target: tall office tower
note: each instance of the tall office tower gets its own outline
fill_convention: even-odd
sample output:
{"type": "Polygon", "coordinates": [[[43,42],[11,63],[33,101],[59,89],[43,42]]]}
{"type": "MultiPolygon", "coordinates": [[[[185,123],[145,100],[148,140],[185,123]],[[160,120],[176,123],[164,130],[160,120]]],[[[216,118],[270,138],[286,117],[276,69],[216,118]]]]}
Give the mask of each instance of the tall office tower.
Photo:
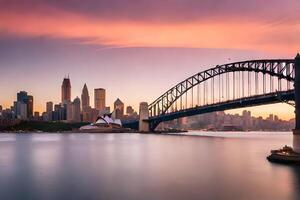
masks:
{"type": "Polygon", "coordinates": [[[51,113],[53,110],[53,102],[47,102],[46,105],[46,111],[47,113],[51,113]]]}
{"type": "Polygon", "coordinates": [[[66,108],[66,119],[68,122],[72,122],[73,120],[73,103],[69,101],[66,101],[64,105],[66,108]]]}
{"type": "Polygon", "coordinates": [[[52,113],[52,120],[54,121],[58,121],[65,120],[66,113],[66,109],[64,107],[63,108],[61,104],[57,104],[55,105],[54,106],[54,111],[52,113]]]}
{"type": "Polygon", "coordinates": [[[3,109],[1,105],[0,106],[0,112],[2,112],[2,108],[3,109]]]}
{"type": "Polygon", "coordinates": [[[70,103],[71,99],[71,83],[69,77],[69,76],[65,78],[64,78],[61,88],[61,100],[62,102],[60,103],[65,104],[68,100],[70,103]]]}
{"type": "Polygon", "coordinates": [[[19,91],[21,92],[17,93],[17,106],[15,107],[16,111],[16,115],[23,116],[18,118],[24,119],[28,119],[26,118],[31,117],[33,116],[33,96],[27,94],[27,92],[23,91],[19,91]],[[26,112],[24,106],[24,105],[26,105],[26,112]],[[26,117],[25,118],[24,113],[26,113],[26,117]],[[22,114],[21,113],[19,112],[22,112],[22,114]]]}
{"type": "Polygon", "coordinates": [[[95,109],[99,110],[100,111],[104,110],[105,109],[106,101],[105,103],[106,94],[105,89],[101,88],[97,88],[99,89],[95,89],[94,92],[94,99],[95,109]]]}
{"type": "Polygon", "coordinates": [[[48,120],[48,121],[52,121],[52,117],[53,107],[53,102],[47,102],[46,105],[46,112],[48,120]]]}
{"type": "Polygon", "coordinates": [[[89,109],[90,103],[90,98],[87,86],[85,83],[82,91],[81,99],[82,103],[82,109],[83,111],[87,110],[88,107],[89,109]]]}
{"type": "Polygon", "coordinates": [[[27,104],[28,100],[28,96],[27,92],[23,91],[19,91],[21,92],[17,93],[17,100],[18,102],[22,102],[27,104]]]}
{"type": "Polygon", "coordinates": [[[116,114],[116,119],[121,119],[123,117],[124,113],[124,103],[118,98],[114,103],[114,110],[116,114]]]}
{"type": "Polygon", "coordinates": [[[81,109],[80,105],[81,103],[79,97],[76,97],[73,102],[72,105],[72,121],[75,122],[81,122],[81,109]]]}
{"type": "Polygon", "coordinates": [[[14,104],[13,108],[15,116],[17,119],[26,120],[27,118],[27,104],[21,101],[15,101],[14,104]]]}
{"type": "Polygon", "coordinates": [[[29,95],[28,95],[27,110],[27,117],[33,117],[33,96],[29,95]]]}
{"type": "Polygon", "coordinates": [[[32,117],[33,115],[33,96],[29,95],[28,94],[28,93],[24,91],[19,91],[21,92],[17,93],[17,101],[20,102],[25,103],[27,106],[27,117],[32,117]]]}

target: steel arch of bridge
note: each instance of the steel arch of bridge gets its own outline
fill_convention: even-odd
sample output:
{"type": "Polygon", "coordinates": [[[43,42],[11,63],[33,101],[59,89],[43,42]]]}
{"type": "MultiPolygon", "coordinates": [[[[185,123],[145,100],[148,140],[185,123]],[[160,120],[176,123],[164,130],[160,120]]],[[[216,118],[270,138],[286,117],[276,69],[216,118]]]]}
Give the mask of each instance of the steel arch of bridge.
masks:
{"type": "Polygon", "coordinates": [[[295,60],[293,59],[277,59],[275,60],[254,60],[239,62],[232,63],[221,65],[217,65],[216,67],[203,71],[192,76],[186,79],[170,89],[162,95],[149,105],[149,112],[150,118],[156,118],[160,116],[166,115],[168,110],[174,103],[191,89],[196,86],[216,76],[231,72],[245,72],[245,71],[258,73],[267,74],[273,77],[276,77],[280,79],[284,79],[290,82],[294,82],[295,76],[295,72],[294,68],[295,60]]]}

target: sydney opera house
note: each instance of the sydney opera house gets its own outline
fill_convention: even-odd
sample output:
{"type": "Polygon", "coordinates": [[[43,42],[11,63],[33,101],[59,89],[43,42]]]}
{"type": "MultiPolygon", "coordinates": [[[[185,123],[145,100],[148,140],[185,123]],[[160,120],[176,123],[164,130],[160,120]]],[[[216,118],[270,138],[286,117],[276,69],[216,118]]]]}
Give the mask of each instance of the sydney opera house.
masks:
{"type": "Polygon", "coordinates": [[[113,132],[119,132],[125,130],[122,128],[122,124],[120,119],[114,119],[114,117],[112,117],[112,114],[106,114],[102,116],[99,116],[96,122],[89,124],[91,125],[82,126],[79,130],[81,131],[79,132],[94,133],[113,132]]]}

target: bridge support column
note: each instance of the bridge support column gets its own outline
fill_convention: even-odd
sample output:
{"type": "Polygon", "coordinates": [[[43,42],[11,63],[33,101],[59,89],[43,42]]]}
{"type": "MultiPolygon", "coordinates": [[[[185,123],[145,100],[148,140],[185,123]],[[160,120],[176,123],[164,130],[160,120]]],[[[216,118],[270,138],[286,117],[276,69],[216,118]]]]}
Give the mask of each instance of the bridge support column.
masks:
{"type": "Polygon", "coordinates": [[[293,131],[293,145],[294,151],[299,152],[300,152],[300,57],[299,53],[298,53],[295,59],[295,80],[294,84],[295,92],[295,128],[293,131]]]}
{"type": "Polygon", "coordinates": [[[149,116],[148,103],[144,102],[142,102],[140,103],[139,112],[139,131],[142,132],[149,132],[150,129],[149,124],[149,120],[148,122],[149,116]]]}

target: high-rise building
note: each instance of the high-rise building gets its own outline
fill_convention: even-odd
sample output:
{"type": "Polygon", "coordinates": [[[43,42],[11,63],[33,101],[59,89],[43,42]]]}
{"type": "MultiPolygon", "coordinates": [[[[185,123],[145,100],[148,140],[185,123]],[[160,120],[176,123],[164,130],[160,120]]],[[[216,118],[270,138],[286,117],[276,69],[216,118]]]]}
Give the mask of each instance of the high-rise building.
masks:
{"type": "Polygon", "coordinates": [[[88,109],[90,105],[90,98],[87,86],[85,83],[82,91],[81,99],[82,103],[82,109],[83,111],[88,109]]]}
{"type": "Polygon", "coordinates": [[[66,112],[67,108],[65,107],[68,107],[64,104],[65,105],[57,104],[55,105],[54,106],[54,111],[52,113],[52,119],[53,121],[57,121],[66,120],[67,110],[66,112]]]}
{"type": "Polygon", "coordinates": [[[52,121],[52,117],[53,107],[53,102],[47,102],[46,105],[46,114],[44,116],[48,115],[47,116],[47,121],[52,121]]]}
{"type": "Polygon", "coordinates": [[[68,101],[64,104],[66,107],[66,119],[68,122],[72,122],[73,120],[73,103],[69,101],[68,101]]]}
{"type": "Polygon", "coordinates": [[[76,97],[73,102],[68,102],[64,105],[66,105],[67,117],[68,118],[66,118],[68,122],[80,122],[81,120],[81,103],[79,97],[76,97]]]}
{"type": "Polygon", "coordinates": [[[274,121],[274,115],[273,114],[269,114],[269,118],[268,116],[267,120],[272,121],[274,121]]]}
{"type": "Polygon", "coordinates": [[[245,109],[242,113],[242,125],[244,130],[250,130],[252,126],[251,112],[246,110],[245,109]]]}
{"type": "Polygon", "coordinates": [[[34,112],[34,115],[33,115],[35,119],[39,119],[40,115],[39,112],[34,112]]]}
{"type": "Polygon", "coordinates": [[[47,102],[46,105],[46,112],[49,113],[53,111],[53,102],[47,102]]]}
{"type": "Polygon", "coordinates": [[[124,114],[124,103],[118,98],[114,103],[114,110],[116,114],[116,118],[119,119],[123,118],[124,114]]]}
{"type": "Polygon", "coordinates": [[[105,89],[101,88],[99,88],[94,90],[94,101],[95,107],[94,105],[95,109],[96,109],[100,111],[104,110],[106,105],[106,93],[105,89]]]}
{"type": "Polygon", "coordinates": [[[67,78],[64,78],[61,88],[61,103],[64,104],[68,101],[71,101],[71,83],[69,77],[65,77],[67,78]]]}
{"type": "Polygon", "coordinates": [[[28,100],[28,96],[27,92],[23,91],[19,91],[21,92],[17,93],[17,100],[18,102],[22,102],[27,104],[28,100]]]}
{"type": "Polygon", "coordinates": [[[21,92],[17,93],[17,102],[21,102],[26,104],[27,106],[27,117],[30,118],[28,117],[33,117],[33,97],[34,96],[28,95],[28,93],[24,91],[19,91],[21,92]]]}
{"type": "Polygon", "coordinates": [[[89,107],[85,110],[83,110],[82,114],[82,118],[83,122],[95,122],[97,119],[99,115],[99,111],[96,109],[89,107]]]}
{"type": "Polygon", "coordinates": [[[13,109],[14,107],[14,114],[17,119],[26,120],[28,115],[27,114],[27,104],[23,102],[19,101],[15,101],[14,104],[13,109]]]}
{"type": "Polygon", "coordinates": [[[3,109],[1,105],[0,106],[0,112],[2,112],[2,108],[3,109]]]}
{"type": "Polygon", "coordinates": [[[72,113],[72,121],[75,122],[80,122],[81,120],[81,105],[80,105],[81,103],[79,97],[76,97],[73,102],[72,105],[72,110],[73,108],[72,113]]]}
{"type": "Polygon", "coordinates": [[[33,96],[27,94],[27,92],[23,91],[19,91],[21,92],[17,93],[17,101],[14,106],[15,114],[18,118],[25,119],[30,118],[28,117],[33,117],[33,96]],[[25,112],[24,106],[23,104],[27,105],[26,106],[26,110],[25,112]],[[23,116],[23,114],[26,112],[26,117],[23,116]],[[22,111],[22,114],[21,113],[22,111]]]}
{"type": "Polygon", "coordinates": [[[27,117],[33,117],[33,96],[29,95],[28,95],[27,110],[27,117]]]}

